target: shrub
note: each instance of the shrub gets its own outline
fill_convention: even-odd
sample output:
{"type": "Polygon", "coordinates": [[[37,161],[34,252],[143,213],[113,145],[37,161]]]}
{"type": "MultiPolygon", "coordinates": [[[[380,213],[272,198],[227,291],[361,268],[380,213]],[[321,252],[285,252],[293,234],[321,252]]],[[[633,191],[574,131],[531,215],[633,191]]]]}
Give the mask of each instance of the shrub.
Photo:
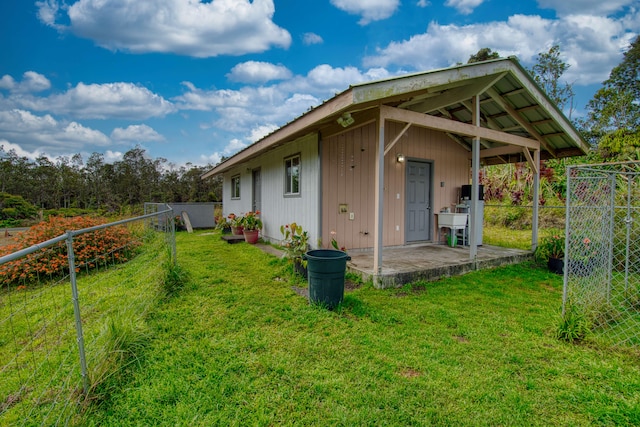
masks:
{"type": "MultiPolygon", "coordinates": [[[[114,226],[74,236],[73,243],[76,271],[83,269],[89,270],[101,266],[128,261],[134,254],[134,249],[141,244],[135,240],[131,232],[124,226],[114,226]]],[[[0,266],[0,286],[6,286],[17,283],[32,283],[45,276],[54,277],[68,273],[67,247],[64,241],[57,244],[0,266]]],[[[51,217],[46,221],[42,222],[21,233],[14,237],[16,243],[0,248],[0,257],[65,234],[69,230],[77,230],[96,226],[108,222],[103,218],[79,217],[69,218],[51,217]]]]}
{"type": "Polygon", "coordinates": [[[5,220],[9,219],[14,220],[31,218],[37,214],[37,208],[22,198],[21,196],[8,194],[9,193],[0,192],[0,220],[5,220]]]}

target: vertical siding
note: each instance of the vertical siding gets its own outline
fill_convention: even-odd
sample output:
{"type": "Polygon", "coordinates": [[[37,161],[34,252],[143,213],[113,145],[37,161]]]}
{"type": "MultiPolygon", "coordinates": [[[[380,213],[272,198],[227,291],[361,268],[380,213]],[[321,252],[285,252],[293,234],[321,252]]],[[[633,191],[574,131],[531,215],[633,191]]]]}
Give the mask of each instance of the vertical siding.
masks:
{"type": "Polygon", "coordinates": [[[280,225],[296,222],[309,232],[311,245],[315,246],[319,236],[319,190],[318,186],[320,167],[317,135],[313,134],[272,150],[224,175],[223,199],[225,214],[231,212],[242,214],[251,210],[252,196],[252,169],[261,168],[262,190],[262,202],[261,217],[263,221],[262,238],[275,242],[281,241],[280,225]],[[284,192],[285,178],[284,159],[294,154],[300,154],[301,158],[300,173],[300,196],[285,197],[284,192]],[[231,177],[241,172],[241,200],[230,200],[231,177]]]}
{"type": "MultiPolygon", "coordinates": [[[[372,123],[323,140],[322,163],[324,172],[322,176],[322,240],[328,243],[331,238],[330,231],[336,231],[339,243],[349,248],[369,248],[373,247],[375,178],[375,151],[377,144],[377,123],[372,123]],[[339,203],[348,203],[348,212],[344,215],[339,213],[339,203]],[[354,220],[349,220],[349,212],[354,212],[354,220]]],[[[396,163],[397,154],[402,153],[407,159],[431,161],[433,166],[432,203],[431,215],[444,207],[452,207],[458,200],[459,186],[469,183],[469,153],[441,132],[412,126],[385,157],[383,240],[385,246],[403,245],[405,241],[405,164],[396,163]],[[444,187],[439,186],[444,181],[444,187]]],[[[405,124],[386,122],[385,137],[387,145],[402,129],[405,124]]],[[[434,229],[431,234],[436,238],[436,233],[434,229]]]]}

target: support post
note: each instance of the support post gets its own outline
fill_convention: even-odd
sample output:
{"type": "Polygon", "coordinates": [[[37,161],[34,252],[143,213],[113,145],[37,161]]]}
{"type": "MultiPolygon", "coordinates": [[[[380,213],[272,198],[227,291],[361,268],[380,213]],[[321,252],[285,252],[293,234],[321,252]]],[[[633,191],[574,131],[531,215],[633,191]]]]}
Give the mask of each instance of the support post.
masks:
{"type": "Polygon", "coordinates": [[[533,199],[532,222],[532,241],[531,250],[535,251],[538,245],[539,235],[538,237],[539,217],[539,202],[540,180],[540,150],[535,150],[533,159],[534,165],[533,188],[533,199]]]}
{"type": "MultiPolygon", "coordinates": [[[[479,187],[480,146],[480,137],[476,135],[473,139],[472,148],[472,176],[471,207],[469,232],[470,234],[469,239],[470,251],[469,256],[471,261],[475,263],[477,256],[477,251],[478,241],[477,237],[478,211],[479,187]]],[[[480,99],[479,95],[475,95],[473,99],[473,105],[474,109],[473,114],[473,125],[480,127],[480,99]]]]}
{"type": "Polygon", "coordinates": [[[87,395],[89,388],[89,381],[85,350],[81,316],[80,314],[79,297],[77,285],[75,259],[73,248],[73,232],[67,232],[67,237],[66,241],[68,257],[69,272],[72,294],[72,300],[74,312],[77,339],[79,354],[81,371],[81,375],[83,379],[83,393],[87,395]]]}
{"type": "Polygon", "coordinates": [[[382,271],[383,228],[384,176],[384,125],[385,119],[381,113],[379,117],[378,142],[375,157],[376,161],[375,178],[375,194],[374,201],[375,205],[374,224],[374,264],[373,268],[374,272],[374,285],[377,285],[378,277],[382,271]]]}

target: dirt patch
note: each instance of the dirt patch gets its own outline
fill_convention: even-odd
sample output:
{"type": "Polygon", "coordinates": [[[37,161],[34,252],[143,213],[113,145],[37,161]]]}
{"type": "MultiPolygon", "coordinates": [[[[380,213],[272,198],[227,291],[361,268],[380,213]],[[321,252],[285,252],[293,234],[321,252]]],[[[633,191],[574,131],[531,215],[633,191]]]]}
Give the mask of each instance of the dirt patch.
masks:
{"type": "Polygon", "coordinates": [[[419,371],[409,368],[408,369],[404,369],[404,370],[400,372],[400,375],[405,378],[413,378],[421,376],[421,374],[419,371]]]}
{"type": "Polygon", "coordinates": [[[11,232],[0,229],[0,246],[5,246],[7,245],[16,243],[14,239],[15,239],[15,236],[18,232],[11,231],[11,232]]]}
{"type": "Polygon", "coordinates": [[[466,337],[459,335],[455,335],[453,338],[460,343],[468,343],[469,341],[470,340],[466,337]]]}

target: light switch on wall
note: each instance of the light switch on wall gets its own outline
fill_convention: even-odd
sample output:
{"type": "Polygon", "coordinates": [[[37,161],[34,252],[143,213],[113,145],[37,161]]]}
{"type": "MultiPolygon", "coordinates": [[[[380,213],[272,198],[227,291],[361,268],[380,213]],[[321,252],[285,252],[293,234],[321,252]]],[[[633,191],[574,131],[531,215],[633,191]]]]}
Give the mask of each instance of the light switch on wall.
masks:
{"type": "Polygon", "coordinates": [[[349,218],[350,220],[354,220],[355,219],[355,215],[354,212],[350,212],[349,214],[349,218]]]}

